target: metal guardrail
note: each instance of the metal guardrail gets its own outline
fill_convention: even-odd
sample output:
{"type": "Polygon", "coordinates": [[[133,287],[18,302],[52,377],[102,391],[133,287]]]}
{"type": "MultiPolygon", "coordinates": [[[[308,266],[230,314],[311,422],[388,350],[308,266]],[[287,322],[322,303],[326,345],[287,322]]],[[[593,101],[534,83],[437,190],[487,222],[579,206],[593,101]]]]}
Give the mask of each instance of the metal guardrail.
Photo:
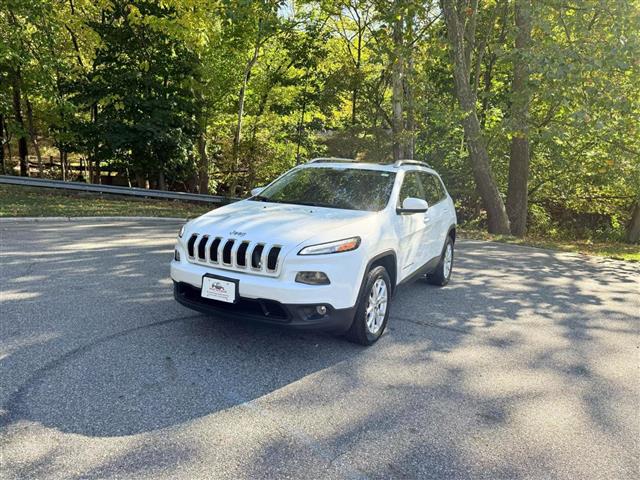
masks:
{"type": "Polygon", "coordinates": [[[70,190],[86,192],[99,193],[161,199],[211,203],[224,205],[236,201],[240,199],[221,196],[205,195],[191,193],[146,189],[131,187],[125,187],[108,185],[88,184],[80,182],[68,182],[64,181],[35,178],[0,175],[0,184],[22,185],[23,186],[49,188],[70,190]]]}

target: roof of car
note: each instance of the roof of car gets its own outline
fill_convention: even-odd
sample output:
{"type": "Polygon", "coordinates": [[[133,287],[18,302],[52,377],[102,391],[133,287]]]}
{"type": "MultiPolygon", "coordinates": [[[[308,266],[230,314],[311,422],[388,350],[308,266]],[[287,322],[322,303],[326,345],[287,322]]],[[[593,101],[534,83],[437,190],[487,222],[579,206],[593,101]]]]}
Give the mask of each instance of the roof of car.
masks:
{"type": "Polygon", "coordinates": [[[362,162],[351,159],[339,158],[316,158],[301,166],[304,167],[320,167],[341,168],[348,169],[352,168],[359,169],[376,170],[396,172],[398,169],[408,167],[425,169],[430,171],[434,171],[427,163],[414,160],[400,160],[394,163],[384,163],[362,162]]]}

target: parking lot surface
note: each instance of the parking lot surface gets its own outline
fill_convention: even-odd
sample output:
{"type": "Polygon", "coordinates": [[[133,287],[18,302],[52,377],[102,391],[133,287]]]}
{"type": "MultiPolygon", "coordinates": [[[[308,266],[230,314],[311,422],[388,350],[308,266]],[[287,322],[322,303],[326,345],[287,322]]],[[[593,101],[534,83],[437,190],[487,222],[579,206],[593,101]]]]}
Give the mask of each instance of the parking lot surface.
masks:
{"type": "Polygon", "coordinates": [[[487,478],[527,478],[636,479],[640,473],[640,265],[484,242],[460,241],[451,285],[439,289],[418,281],[402,288],[394,299],[388,331],[374,347],[364,348],[326,334],[302,333],[256,324],[210,318],[175,304],[167,271],[178,223],[152,221],[105,221],[4,223],[0,225],[0,478],[105,478],[371,478],[487,478]]]}

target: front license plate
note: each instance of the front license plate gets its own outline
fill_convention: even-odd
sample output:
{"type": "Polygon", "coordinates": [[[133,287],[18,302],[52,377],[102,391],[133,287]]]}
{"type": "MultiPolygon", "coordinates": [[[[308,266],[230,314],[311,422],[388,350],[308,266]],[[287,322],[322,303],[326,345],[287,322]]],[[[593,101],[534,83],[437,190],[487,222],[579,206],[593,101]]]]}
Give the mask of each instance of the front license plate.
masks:
{"type": "Polygon", "coordinates": [[[237,283],[233,281],[225,280],[218,277],[210,276],[204,276],[202,282],[201,296],[205,298],[231,303],[235,303],[237,296],[237,283]]]}

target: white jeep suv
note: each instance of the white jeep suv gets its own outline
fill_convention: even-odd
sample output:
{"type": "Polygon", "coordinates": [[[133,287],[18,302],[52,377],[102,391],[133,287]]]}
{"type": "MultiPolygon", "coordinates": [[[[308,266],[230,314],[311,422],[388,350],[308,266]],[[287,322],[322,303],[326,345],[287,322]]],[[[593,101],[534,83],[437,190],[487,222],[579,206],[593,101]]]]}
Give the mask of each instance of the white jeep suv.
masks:
{"type": "Polygon", "coordinates": [[[390,298],[400,284],[424,274],[428,282],[441,286],[448,283],[452,269],[456,222],[454,205],[438,174],[424,163],[407,159],[386,165],[325,158],[317,159],[288,171],[266,187],[254,189],[250,198],[221,207],[187,223],[180,231],[171,267],[175,298],[183,305],[202,312],[254,319],[301,328],[330,330],[346,334],[350,340],[367,345],[374,343],[382,334],[388,321],[390,298]]]}

